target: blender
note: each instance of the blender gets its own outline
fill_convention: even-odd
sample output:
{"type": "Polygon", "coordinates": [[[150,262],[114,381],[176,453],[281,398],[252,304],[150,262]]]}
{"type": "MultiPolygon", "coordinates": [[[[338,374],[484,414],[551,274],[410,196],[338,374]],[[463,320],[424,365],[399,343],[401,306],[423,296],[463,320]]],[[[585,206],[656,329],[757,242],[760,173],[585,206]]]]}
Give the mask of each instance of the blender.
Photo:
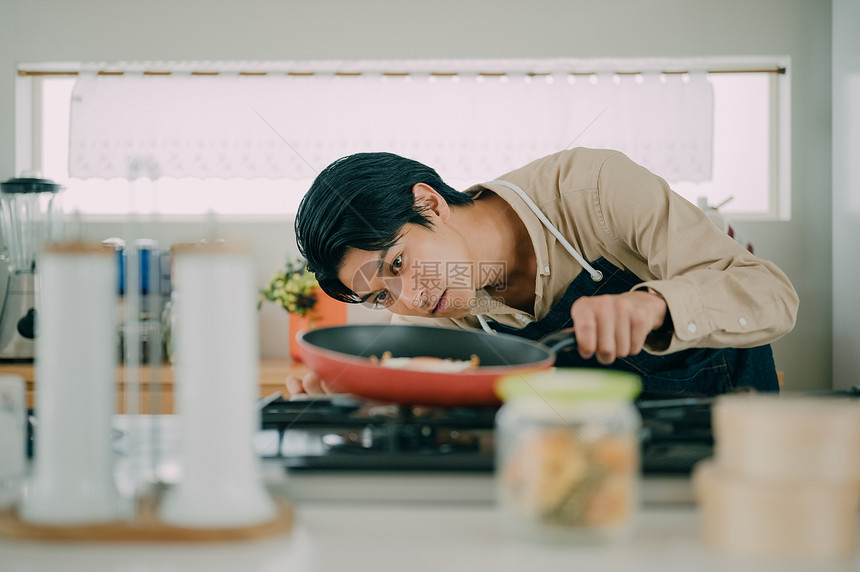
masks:
{"type": "Polygon", "coordinates": [[[38,287],[35,273],[37,257],[45,243],[55,240],[60,230],[61,212],[55,200],[62,186],[50,180],[35,178],[14,178],[0,183],[0,229],[4,247],[0,259],[6,263],[8,276],[0,310],[0,361],[32,361],[34,354],[34,340],[36,333],[36,323],[35,298],[38,287]]]}

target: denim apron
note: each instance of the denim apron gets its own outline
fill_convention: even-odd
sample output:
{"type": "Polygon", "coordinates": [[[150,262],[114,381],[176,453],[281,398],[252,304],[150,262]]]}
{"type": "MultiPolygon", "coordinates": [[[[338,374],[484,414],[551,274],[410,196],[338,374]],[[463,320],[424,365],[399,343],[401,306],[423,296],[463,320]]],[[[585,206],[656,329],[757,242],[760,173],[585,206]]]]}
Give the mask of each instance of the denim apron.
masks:
{"type": "MultiPolygon", "coordinates": [[[[641,375],[643,387],[642,397],[677,396],[711,396],[744,387],[766,392],[780,391],[770,345],[751,348],[695,348],[664,355],[654,355],[643,351],[639,354],[617,359],[608,366],[599,363],[595,357],[584,360],[574,348],[557,353],[556,367],[587,367],[624,370],[641,375]]],[[[575,277],[562,296],[544,317],[519,329],[493,322],[492,329],[498,332],[534,340],[573,326],[570,312],[571,306],[579,297],[624,293],[643,281],[630,271],[620,269],[602,257],[595,261],[583,264],[584,269],[575,277]]],[[[521,193],[523,191],[506,182],[495,181],[521,193]]],[[[550,224],[541,213],[539,217],[545,226],[550,224]]],[[[537,208],[530,200],[526,200],[533,211],[537,208]]]]}

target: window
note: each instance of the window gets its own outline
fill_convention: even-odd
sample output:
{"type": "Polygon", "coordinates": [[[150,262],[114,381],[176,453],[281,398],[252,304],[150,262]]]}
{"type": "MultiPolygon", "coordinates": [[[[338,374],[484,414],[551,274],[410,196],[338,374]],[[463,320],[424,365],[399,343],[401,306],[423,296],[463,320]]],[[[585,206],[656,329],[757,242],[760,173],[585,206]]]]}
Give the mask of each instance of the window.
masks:
{"type": "MultiPolygon", "coordinates": [[[[495,158],[465,170],[439,168],[438,162],[465,162],[476,146],[489,145],[476,140],[465,141],[471,132],[466,126],[458,133],[443,130],[432,151],[421,148],[421,141],[434,139],[425,133],[392,133],[389,138],[412,138],[416,146],[402,153],[431,164],[454,188],[463,188],[494,177],[533,158],[574,145],[620,148],[668,180],[675,190],[693,202],[704,196],[712,206],[734,198],[720,209],[734,218],[785,219],[789,211],[787,74],[762,71],[758,73],[709,73],[704,77],[712,93],[713,117],[704,128],[710,146],[707,180],[679,172],[674,177],[663,167],[653,166],[612,139],[626,130],[632,120],[616,117],[612,124],[600,102],[582,105],[582,118],[568,117],[568,131],[578,133],[574,141],[565,133],[544,135],[539,129],[553,122],[539,119],[541,113],[562,114],[554,108],[534,111],[536,119],[527,123],[512,122],[522,132],[510,135],[522,148],[507,154],[508,166],[499,157],[506,155],[504,143],[484,153],[495,158]]],[[[73,75],[48,75],[37,72],[19,75],[18,97],[17,160],[18,173],[33,172],[65,184],[64,208],[88,215],[116,215],[131,212],[158,212],[164,215],[199,215],[212,210],[220,215],[290,216],[319,169],[328,163],[325,151],[333,158],[364,149],[354,136],[337,140],[339,129],[332,129],[307,146],[333,145],[315,156],[310,170],[287,177],[224,176],[203,178],[183,177],[160,177],[153,183],[131,183],[122,177],[77,179],[69,177],[70,106],[77,77],[73,75]]],[[[483,102],[499,101],[503,89],[510,90],[513,82],[549,84],[554,82],[602,84],[607,89],[631,82],[641,83],[646,74],[625,73],[623,69],[634,69],[643,62],[612,62],[619,75],[593,62],[578,62],[578,69],[597,69],[597,73],[498,73],[478,74],[483,102]]],[[[439,73],[381,74],[377,83],[368,87],[370,99],[375,90],[401,89],[404,82],[427,82],[426,90],[467,80],[468,74],[439,73]]],[[[646,81],[690,82],[686,74],[656,74],[646,81]]],[[[339,83],[338,93],[350,93],[352,78],[315,75],[339,83]]],[[[673,120],[665,110],[649,118],[652,126],[673,120]]],[[[323,80],[301,75],[302,89],[323,80]]],[[[506,109],[497,109],[501,121],[511,121],[506,109]]],[[[565,99],[549,95],[552,105],[565,105],[565,99]]],[[[445,69],[430,63],[422,62],[424,69],[445,69]]],[[[766,67],[771,70],[785,62],[775,61],[766,67]]],[[[497,66],[516,66],[510,62],[496,62],[497,66]]],[[[333,99],[319,104],[331,107],[333,99]]],[[[500,134],[495,133],[490,140],[498,141],[500,134]]],[[[723,70],[733,68],[722,61],[723,70]]],[[[636,117],[648,115],[633,111],[636,117]]],[[[456,121],[468,121],[465,115],[456,121]]]]}
{"type": "Polygon", "coordinates": [[[714,124],[713,175],[712,180],[697,183],[678,181],[671,183],[675,191],[695,203],[698,197],[706,197],[710,205],[716,206],[731,198],[720,210],[737,219],[788,219],[790,211],[788,160],[788,124],[787,89],[782,85],[787,79],[775,74],[720,74],[709,74],[715,93],[714,124]]]}
{"type": "Polygon", "coordinates": [[[202,215],[211,211],[223,215],[271,215],[278,217],[294,213],[302,196],[312,182],[312,177],[300,179],[186,178],[165,177],[152,184],[143,182],[131,183],[123,179],[77,179],[69,177],[69,148],[70,104],[76,77],[58,77],[44,76],[37,81],[39,107],[34,112],[34,123],[41,126],[34,147],[32,166],[21,169],[25,172],[33,172],[64,184],[63,208],[68,212],[77,211],[82,214],[102,216],[121,215],[130,212],[148,213],[157,212],[166,215],[202,215]]]}

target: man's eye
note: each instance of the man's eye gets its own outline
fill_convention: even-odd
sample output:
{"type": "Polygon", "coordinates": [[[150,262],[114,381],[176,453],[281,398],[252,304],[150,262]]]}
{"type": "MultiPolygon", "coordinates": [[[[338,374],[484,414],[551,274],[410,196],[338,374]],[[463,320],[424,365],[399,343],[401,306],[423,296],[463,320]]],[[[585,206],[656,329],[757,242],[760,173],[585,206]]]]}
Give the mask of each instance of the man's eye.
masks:
{"type": "Polygon", "coordinates": [[[374,307],[384,307],[386,301],[388,297],[388,291],[381,291],[374,300],[374,307]]]}
{"type": "Polygon", "coordinates": [[[402,255],[398,255],[392,262],[391,267],[393,273],[395,273],[401,269],[402,267],[402,255]]]}

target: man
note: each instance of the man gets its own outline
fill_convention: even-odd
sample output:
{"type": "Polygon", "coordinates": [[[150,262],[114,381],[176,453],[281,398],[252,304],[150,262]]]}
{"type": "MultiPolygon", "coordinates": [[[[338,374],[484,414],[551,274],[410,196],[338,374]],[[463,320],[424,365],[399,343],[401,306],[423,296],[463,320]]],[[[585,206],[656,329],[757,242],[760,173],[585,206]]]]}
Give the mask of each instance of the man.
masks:
{"type": "MultiPolygon", "coordinates": [[[[670,190],[666,182],[616,151],[579,148],[541,158],[496,180],[459,192],[446,185],[434,170],[417,162],[388,153],[362,153],[336,160],[318,176],[299,207],[295,225],[298,244],[326,294],[347,302],[372,304],[396,314],[391,323],[415,323],[495,331],[536,339],[567,327],[575,331],[577,351],[559,355],[557,365],[618,368],[641,374],[644,392],[658,394],[715,395],[743,386],[763,391],[779,390],[769,343],[793,329],[799,300],[787,277],[774,264],[756,257],[716,228],[699,209],[670,190]]],[[[313,374],[287,379],[290,393],[326,391],[324,383],[313,374]]]]}

